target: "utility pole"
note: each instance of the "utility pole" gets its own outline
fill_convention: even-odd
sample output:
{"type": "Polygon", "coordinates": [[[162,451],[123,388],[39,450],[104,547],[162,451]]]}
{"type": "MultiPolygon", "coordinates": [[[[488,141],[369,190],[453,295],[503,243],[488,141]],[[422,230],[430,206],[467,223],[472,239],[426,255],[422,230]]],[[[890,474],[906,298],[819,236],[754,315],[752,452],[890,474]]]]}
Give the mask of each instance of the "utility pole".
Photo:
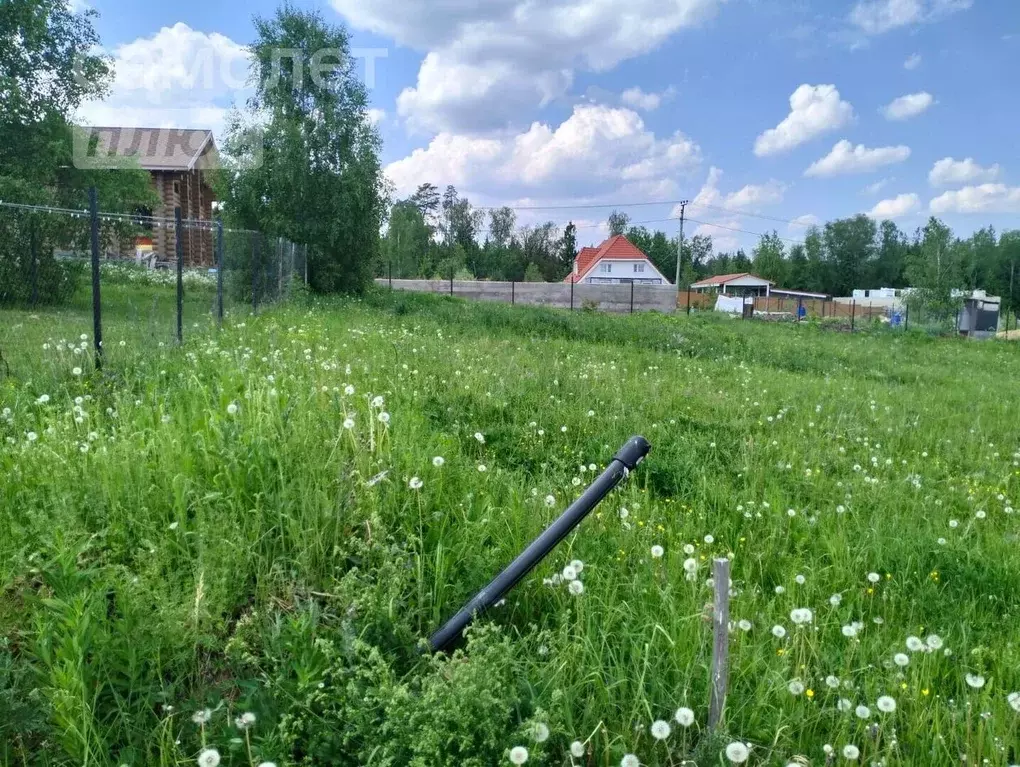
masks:
{"type": "Polygon", "coordinates": [[[675,284],[678,297],[680,288],[682,255],[684,239],[684,229],[685,211],[686,205],[690,203],[687,199],[680,202],[681,211],[680,216],[680,230],[677,255],[676,277],[675,284]]]}

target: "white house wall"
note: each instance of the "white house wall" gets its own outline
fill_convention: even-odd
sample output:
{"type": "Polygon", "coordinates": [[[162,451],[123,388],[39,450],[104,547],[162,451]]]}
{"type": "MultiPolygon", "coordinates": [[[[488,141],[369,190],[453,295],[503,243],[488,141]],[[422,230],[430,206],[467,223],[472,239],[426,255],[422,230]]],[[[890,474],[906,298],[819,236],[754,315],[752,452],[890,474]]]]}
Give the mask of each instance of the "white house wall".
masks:
{"type": "Polygon", "coordinates": [[[667,284],[668,280],[659,272],[650,261],[637,259],[630,260],[618,259],[603,259],[595,264],[586,274],[580,283],[589,284],[600,284],[592,280],[629,280],[653,282],[660,279],[661,284],[667,284]],[[602,272],[602,265],[610,265],[612,268],[611,272],[602,272]],[[635,271],[635,267],[643,264],[643,271],[635,271]]]}

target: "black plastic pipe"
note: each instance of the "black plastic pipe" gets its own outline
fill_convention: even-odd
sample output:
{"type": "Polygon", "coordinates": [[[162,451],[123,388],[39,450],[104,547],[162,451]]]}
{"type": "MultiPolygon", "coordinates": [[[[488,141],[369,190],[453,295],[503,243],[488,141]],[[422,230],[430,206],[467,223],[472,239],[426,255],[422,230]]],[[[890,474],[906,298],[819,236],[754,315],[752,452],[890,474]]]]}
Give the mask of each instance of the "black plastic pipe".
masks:
{"type": "Polygon", "coordinates": [[[443,652],[456,642],[476,614],[482,614],[498,602],[539,563],[618,485],[634,470],[647,455],[652,447],[644,437],[634,436],[620,449],[608,467],[563,514],[542,533],[507,567],[479,592],[455,615],[433,634],[428,643],[432,652],[443,652]]]}

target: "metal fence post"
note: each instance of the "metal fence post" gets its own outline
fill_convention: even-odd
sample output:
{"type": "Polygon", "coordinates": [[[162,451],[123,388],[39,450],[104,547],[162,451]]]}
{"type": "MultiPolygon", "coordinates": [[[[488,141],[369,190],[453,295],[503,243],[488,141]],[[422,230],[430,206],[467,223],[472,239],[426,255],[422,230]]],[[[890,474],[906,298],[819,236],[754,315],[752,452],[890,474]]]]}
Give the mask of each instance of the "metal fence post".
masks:
{"type": "Polygon", "coordinates": [[[570,288],[570,310],[572,311],[574,308],[574,281],[571,277],[570,288]]]}
{"type": "Polygon", "coordinates": [[[451,266],[450,281],[450,295],[453,296],[454,294],[454,281],[455,271],[453,266],[451,266]]]}
{"type": "Polygon", "coordinates": [[[389,289],[392,290],[393,288],[392,261],[390,259],[388,266],[388,275],[389,289]]]}
{"type": "Polygon", "coordinates": [[[635,286],[634,280],[631,280],[630,285],[630,313],[632,314],[634,311],[634,284],[635,286]]]}
{"type": "Polygon", "coordinates": [[[261,234],[255,233],[253,237],[252,256],[252,301],[253,313],[257,314],[258,306],[258,276],[260,256],[261,234]]]}
{"type": "Polygon", "coordinates": [[[217,269],[217,328],[221,328],[224,315],[223,293],[224,287],[224,229],[222,219],[217,224],[217,243],[216,247],[217,269]]]}
{"type": "Polygon", "coordinates": [[[183,261],[182,212],[180,206],[176,206],[175,211],[176,254],[177,260],[177,275],[176,312],[177,310],[176,322],[177,340],[179,344],[183,343],[183,261]]]}
{"type": "Polygon", "coordinates": [[[687,303],[686,312],[688,316],[691,314],[691,289],[688,285],[687,292],[687,303]]]}
{"type": "Polygon", "coordinates": [[[909,302],[905,306],[904,325],[904,329],[909,331],[909,302]]]}
{"type": "Polygon", "coordinates": [[[856,305],[855,300],[852,300],[851,319],[851,331],[853,332],[855,329],[855,313],[856,305]]]}
{"type": "Polygon", "coordinates": [[[38,233],[37,231],[38,227],[35,215],[30,214],[30,240],[31,262],[31,306],[35,307],[38,301],[38,233]]]}
{"type": "Polygon", "coordinates": [[[100,281],[98,197],[97,189],[93,186],[89,188],[90,237],[91,251],[92,289],[94,332],[95,364],[96,369],[101,369],[103,360],[100,281]]]}
{"type": "Polygon", "coordinates": [[[511,304],[515,306],[515,281],[511,281],[511,304]]]}

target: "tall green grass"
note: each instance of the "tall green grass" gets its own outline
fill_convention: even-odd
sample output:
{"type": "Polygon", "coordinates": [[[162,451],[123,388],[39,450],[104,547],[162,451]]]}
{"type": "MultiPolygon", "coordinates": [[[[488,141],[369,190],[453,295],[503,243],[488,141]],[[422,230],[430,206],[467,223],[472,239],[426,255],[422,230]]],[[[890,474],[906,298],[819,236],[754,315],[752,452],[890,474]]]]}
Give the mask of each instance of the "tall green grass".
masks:
{"type": "Polygon", "coordinates": [[[630,754],[646,765],[728,764],[727,746],[749,744],[749,764],[1015,764],[1020,713],[1007,696],[1020,689],[1018,518],[1017,359],[1013,347],[868,331],[850,336],[811,325],[779,326],[697,317],[612,317],[387,294],[278,309],[254,318],[238,309],[217,335],[203,294],[193,299],[182,349],[163,326],[165,290],[125,286],[106,293],[106,365],[92,369],[87,312],[0,312],[0,347],[11,368],[0,383],[0,763],[53,765],[187,765],[214,748],[224,764],[508,765],[512,747],[527,748],[529,764],[617,765],[630,754]],[[471,633],[465,650],[449,658],[422,655],[421,640],[555,518],[634,432],[653,442],[651,458],[471,633]],[[706,731],[711,631],[711,561],[732,558],[731,684],[723,728],[706,731]],[[562,570],[576,560],[580,567],[581,595],[572,593],[562,570]],[[695,712],[689,728],[673,719],[681,706],[695,712]],[[660,741],[649,730],[656,719],[672,724],[660,741]],[[810,608],[811,622],[795,624],[790,612],[810,608]],[[882,696],[894,699],[895,711],[879,711],[882,696]]]}

